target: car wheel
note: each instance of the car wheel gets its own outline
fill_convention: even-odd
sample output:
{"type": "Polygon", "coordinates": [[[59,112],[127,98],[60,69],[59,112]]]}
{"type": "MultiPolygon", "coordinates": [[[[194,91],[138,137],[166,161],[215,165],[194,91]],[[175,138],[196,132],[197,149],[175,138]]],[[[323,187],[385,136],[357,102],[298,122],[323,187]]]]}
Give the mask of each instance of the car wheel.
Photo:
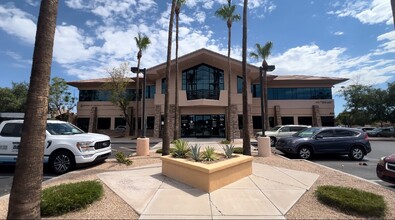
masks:
{"type": "Polygon", "coordinates": [[[352,147],[350,152],[349,154],[349,158],[353,160],[362,160],[364,157],[364,152],[362,148],[358,146],[354,146],[356,147],[352,147]]]}
{"type": "Polygon", "coordinates": [[[271,146],[275,146],[276,142],[276,138],[274,137],[270,137],[270,140],[271,146]]]}
{"type": "Polygon", "coordinates": [[[62,174],[66,173],[70,171],[74,168],[75,164],[75,160],[73,155],[70,153],[66,151],[58,151],[51,155],[49,162],[49,165],[53,172],[57,174],[62,174]]]}
{"type": "Polygon", "coordinates": [[[306,146],[303,146],[299,148],[298,151],[298,156],[302,159],[309,159],[311,158],[313,153],[310,147],[306,146]]]}

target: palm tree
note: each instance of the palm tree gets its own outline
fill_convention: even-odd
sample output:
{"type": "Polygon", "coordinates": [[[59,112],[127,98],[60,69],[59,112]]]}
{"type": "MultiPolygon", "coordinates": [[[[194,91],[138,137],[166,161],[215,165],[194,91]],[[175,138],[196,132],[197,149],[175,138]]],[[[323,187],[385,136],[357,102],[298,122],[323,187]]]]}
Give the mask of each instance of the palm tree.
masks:
{"type": "MultiPolygon", "coordinates": [[[[137,46],[139,50],[137,54],[138,63],[137,67],[136,86],[136,107],[135,126],[135,132],[136,138],[138,135],[138,127],[139,109],[139,101],[140,103],[139,97],[139,93],[140,85],[139,78],[140,63],[142,55],[142,51],[146,49],[147,49],[148,45],[151,43],[149,38],[145,35],[143,35],[140,33],[139,32],[137,37],[135,37],[136,45],[137,46]]],[[[144,95],[146,94],[141,94],[144,95]]]]}
{"type": "Polygon", "coordinates": [[[48,109],[48,101],[50,77],[56,22],[58,7],[58,0],[42,0],[37,25],[35,46],[34,48],[29,90],[27,96],[27,100],[21,140],[19,147],[18,157],[16,164],[14,177],[10,195],[7,219],[41,219],[40,209],[42,176],[43,172],[43,159],[45,140],[46,124],[48,109]]]}
{"type": "MultiPolygon", "coordinates": [[[[250,53],[250,57],[258,59],[260,58],[263,59],[262,63],[262,67],[267,67],[268,65],[266,61],[266,59],[270,56],[272,47],[273,47],[273,43],[269,40],[263,47],[259,44],[257,42],[256,47],[257,51],[255,52],[257,53],[253,52],[250,53]]],[[[264,102],[264,124],[262,125],[265,131],[269,128],[268,111],[267,89],[267,78],[266,71],[263,71],[263,75],[264,85],[261,85],[262,88],[261,88],[264,92],[264,98],[263,96],[264,102]]]]}
{"type": "Polygon", "coordinates": [[[224,5],[215,12],[215,15],[220,18],[226,21],[227,22],[228,32],[228,106],[226,114],[226,137],[230,142],[231,136],[231,63],[230,59],[231,45],[231,30],[232,24],[234,21],[238,21],[240,20],[240,16],[239,14],[235,14],[236,5],[231,5],[231,0],[228,0],[228,4],[224,5]]]}
{"type": "Polygon", "coordinates": [[[243,154],[246,155],[251,155],[250,131],[249,126],[248,100],[247,89],[247,14],[248,0],[244,0],[243,11],[243,27],[242,48],[242,63],[243,85],[242,97],[243,109],[243,154]]]}
{"type": "Polygon", "coordinates": [[[394,27],[395,29],[395,0],[391,0],[391,4],[393,19],[394,27]]]}
{"type": "Polygon", "coordinates": [[[170,145],[170,133],[169,128],[170,130],[169,118],[170,114],[169,107],[169,90],[170,78],[170,74],[171,68],[170,70],[171,63],[171,59],[172,37],[172,33],[174,17],[175,10],[176,4],[176,0],[172,0],[172,4],[171,9],[169,21],[168,42],[167,54],[166,71],[166,84],[165,105],[164,126],[164,131],[162,147],[162,155],[169,155],[170,145]]]}
{"type": "Polygon", "coordinates": [[[179,138],[180,134],[180,116],[178,94],[178,85],[179,73],[178,54],[178,48],[179,24],[179,15],[181,8],[181,6],[187,1],[185,0],[177,0],[176,7],[175,6],[176,24],[176,49],[175,53],[176,59],[175,57],[176,67],[175,86],[175,111],[174,130],[174,135],[173,139],[175,140],[179,138]]]}

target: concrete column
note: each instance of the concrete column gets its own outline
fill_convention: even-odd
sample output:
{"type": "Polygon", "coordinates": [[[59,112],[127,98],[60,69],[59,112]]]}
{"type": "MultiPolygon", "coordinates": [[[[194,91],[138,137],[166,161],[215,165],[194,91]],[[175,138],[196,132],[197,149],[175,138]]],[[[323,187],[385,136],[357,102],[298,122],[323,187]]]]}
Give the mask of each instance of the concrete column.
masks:
{"type": "Polygon", "coordinates": [[[271,150],[270,137],[259,137],[257,138],[258,144],[258,156],[264,157],[268,157],[271,156],[271,150]]]}
{"type": "Polygon", "coordinates": [[[322,125],[321,117],[319,109],[319,106],[317,105],[313,105],[312,108],[312,121],[313,126],[321,127],[322,125]]]}
{"type": "Polygon", "coordinates": [[[279,125],[283,124],[282,123],[281,118],[281,112],[280,107],[281,106],[278,105],[274,106],[274,126],[279,125]]]}
{"type": "Polygon", "coordinates": [[[136,155],[139,156],[149,156],[149,138],[137,138],[136,155]]]}

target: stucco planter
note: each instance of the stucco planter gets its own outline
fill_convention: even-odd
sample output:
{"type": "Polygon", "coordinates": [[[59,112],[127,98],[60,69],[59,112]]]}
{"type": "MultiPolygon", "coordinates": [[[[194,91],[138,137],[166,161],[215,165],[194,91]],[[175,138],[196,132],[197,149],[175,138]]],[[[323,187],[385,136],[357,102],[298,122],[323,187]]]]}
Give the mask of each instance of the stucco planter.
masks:
{"type": "Polygon", "coordinates": [[[205,163],[191,161],[187,159],[175,158],[169,155],[161,157],[162,163],[162,174],[178,181],[207,192],[211,192],[252,174],[252,164],[253,156],[237,155],[229,159],[209,164],[203,164],[205,163]]]}

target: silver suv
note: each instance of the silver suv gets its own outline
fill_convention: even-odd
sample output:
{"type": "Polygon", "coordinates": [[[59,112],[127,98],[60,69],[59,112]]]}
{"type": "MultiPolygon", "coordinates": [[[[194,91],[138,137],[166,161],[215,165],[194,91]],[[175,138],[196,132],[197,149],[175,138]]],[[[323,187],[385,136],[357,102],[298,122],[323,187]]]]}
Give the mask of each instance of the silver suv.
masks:
{"type": "MultiPolygon", "coordinates": [[[[312,126],[302,125],[278,125],[267,131],[265,131],[265,135],[268,137],[270,137],[271,142],[271,146],[274,146],[278,139],[282,137],[287,137],[291,136],[297,132],[303,130],[303,129],[311,127],[312,126]]],[[[260,131],[256,133],[256,137],[258,137],[262,136],[262,131],[260,131]]]]}

